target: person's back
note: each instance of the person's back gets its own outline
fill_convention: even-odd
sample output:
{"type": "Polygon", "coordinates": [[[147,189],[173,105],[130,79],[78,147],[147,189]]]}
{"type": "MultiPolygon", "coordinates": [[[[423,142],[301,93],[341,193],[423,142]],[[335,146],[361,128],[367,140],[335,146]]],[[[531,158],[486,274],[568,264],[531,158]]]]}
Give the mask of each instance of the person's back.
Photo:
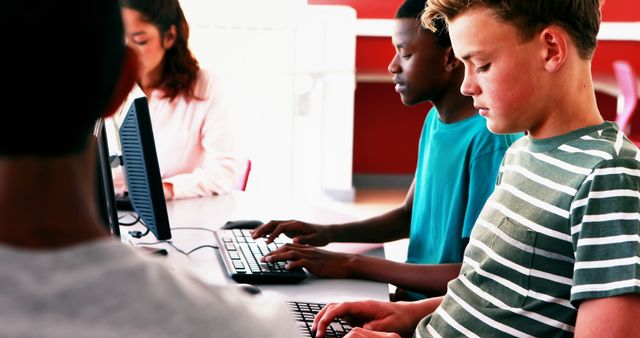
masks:
{"type": "Polygon", "coordinates": [[[285,337],[295,331],[283,305],[270,298],[252,296],[238,288],[207,285],[184,271],[169,271],[160,258],[146,256],[110,239],[53,251],[36,252],[0,246],[0,303],[5,306],[0,308],[0,335],[10,337],[239,337],[285,337]]]}
{"type": "Polygon", "coordinates": [[[134,52],[124,46],[121,14],[116,0],[97,0],[74,2],[31,1],[8,3],[3,10],[2,28],[10,33],[6,40],[16,51],[0,55],[4,64],[11,65],[3,78],[12,85],[4,90],[8,101],[4,111],[14,113],[13,122],[0,124],[0,279],[0,337],[244,337],[248,336],[293,337],[298,335],[294,322],[284,303],[259,296],[249,297],[232,288],[209,286],[184,272],[171,270],[164,262],[141,256],[130,247],[111,239],[98,217],[95,188],[96,141],[92,133],[97,120],[111,115],[122,102],[133,85],[138,62],[134,52]],[[43,88],[35,95],[24,88],[32,88],[34,79],[39,79],[43,88]],[[54,29],[59,38],[34,38],[54,29]],[[41,50],[56,50],[42,58],[41,50]],[[71,82],[68,87],[59,83],[63,80],[71,82]]]}

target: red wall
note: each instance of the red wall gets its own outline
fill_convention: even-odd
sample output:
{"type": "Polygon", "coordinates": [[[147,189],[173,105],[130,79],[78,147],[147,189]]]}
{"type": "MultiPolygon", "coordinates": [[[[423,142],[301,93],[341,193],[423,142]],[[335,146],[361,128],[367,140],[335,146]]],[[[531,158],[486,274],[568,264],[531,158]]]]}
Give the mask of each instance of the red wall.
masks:
{"type": "MultiPolygon", "coordinates": [[[[354,151],[353,174],[412,174],[416,165],[417,144],[422,123],[429,106],[425,104],[418,107],[406,107],[402,105],[391,83],[365,83],[359,82],[356,89],[355,99],[354,151]]],[[[358,75],[387,74],[387,65],[394,53],[390,39],[383,37],[357,37],[356,53],[356,70],[358,75]]],[[[600,41],[593,62],[593,71],[596,76],[612,77],[612,61],[619,59],[627,59],[637,71],[640,71],[640,42],[600,41]]],[[[389,19],[393,17],[397,8],[404,0],[387,0],[383,1],[365,0],[308,0],[309,4],[347,5],[357,9],[358,18],[376,18],[389,19]]],[[[603,9],[603,21],[640,21],[640,2],[625,0],[607,0],[603,9]]],[[[606,119],[613,119],[615,115],[615,98],[600,93],[597,97],[600,110],[606,119]]],[[[634,119],[640,123],[640,114],[636,114],[634,119]]]]}
{"type": "Polygon", "coordinates": [[[345,5],[350,6],[356,9],[358,18],[392,18],[400,4],[402,4],[404,0],[308,0],[309,4],[345,5]]]}
{"type": "Polygon", "coordinates": [[[353,166],[353,173],[367,173],[404,174],[413,172],[416,163],[419,137],[423,121],[430,107],[428,103],[407,107],[402,104],[396,92],[392,83],[358,83],[355,98],[355,118],[353,166]]]}

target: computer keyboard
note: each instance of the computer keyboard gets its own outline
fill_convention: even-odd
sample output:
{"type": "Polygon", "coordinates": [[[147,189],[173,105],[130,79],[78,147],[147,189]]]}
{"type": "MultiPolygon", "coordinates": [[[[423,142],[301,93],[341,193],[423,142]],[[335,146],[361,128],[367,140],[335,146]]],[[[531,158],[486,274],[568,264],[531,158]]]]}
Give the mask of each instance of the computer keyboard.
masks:
{"type": "MultiPolygon", "coordinates": [[[[326,305],[321,303],[297,302],[290,301],[288,304],[292,312],[300,330],[304,337],[311,337],[315,338],[315,334],[311,330],[315,315],[326,305]]],[[[327,327],[325,337],[330,338],[338,338],[343,337],[353,328],[341,319],[336,319],[327,327]]]]}
{"type": "Polygon", "coordinates": [[[261,284],[273,284],[296,283],[301,281],[306,278],[306,274],[302,268],[297,268],[289,270],[285,269],[285,262],[266,263],[260,261],[263,256],[284,244],[283,240],[278,238],[273,242],[267,245],[265,239],[261,238],[254,240],[251,236],[251,230],[243,229],[233,229],[231,230],[217,230],[214,234],[217,240],[224,264],[227,271],[231,278],[240,283],[261,284]]]}

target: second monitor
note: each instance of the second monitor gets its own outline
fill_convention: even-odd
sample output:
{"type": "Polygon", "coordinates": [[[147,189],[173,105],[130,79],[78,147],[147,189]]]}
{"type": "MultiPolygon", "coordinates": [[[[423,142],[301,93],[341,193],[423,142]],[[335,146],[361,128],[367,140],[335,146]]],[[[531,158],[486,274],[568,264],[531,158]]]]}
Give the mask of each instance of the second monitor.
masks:
{"type": "Polygon", "coordinates": [[[120,127],[119,133],[122,151],[122,157],[129,195],[133,208],[145,225],[155,236],[159,240],[166,240],[171,238],[171,233],[160,171],[158,163],[154,138],[147,99],[144,97],[134,99],[120,127]]]}

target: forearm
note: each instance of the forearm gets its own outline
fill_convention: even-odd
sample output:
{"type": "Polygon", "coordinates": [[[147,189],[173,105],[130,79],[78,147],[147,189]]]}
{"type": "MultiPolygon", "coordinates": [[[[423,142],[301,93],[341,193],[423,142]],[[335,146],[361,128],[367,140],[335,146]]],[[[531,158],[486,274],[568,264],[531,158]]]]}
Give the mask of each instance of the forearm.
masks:
{"type": "Polygon", "coordinates": [[[361,221],[341,224],[330,225],[330,231],[332,242],[357,242],[376,243],[385,242],[408,237],[411,220],[411,212],[403,206],[399,207],[381,215],[361,221]]]}
{"type": "Polygon", "coordinates": [[[426,294],[442,294],[446,293],[447,283],[458,276],[461,266],[459,263],[451,264],[412,264],[395,262],[379,258],[359,255],[352,258],[349,268],[355,278],[367,279],[382,282],[390,283],[402,288],[426,294]]]}
{"type": "Polygon", "coordinates": [[[640,295],[636,294],[625,294],[617,296],[587,300],[581,303],[578,309],[578,313],[575,328],[575,337],[582,338],[601,337],[605,338],[612,337],[623,337],[628,336],[633,332],[637,333],[640,329],[640,324],[637,319],[640,317],[640,295]]]}
{"type": "Polygon", "coordinates": [[[163,179],[165,183],[172,184],[175,199],[206,196],[210,196],[216,194],[222,194],[231,191],[235,178],[237,167],[235,161],[228,159],[205,168],[197,168],[191,172],[177,175],[163,179]]]}

